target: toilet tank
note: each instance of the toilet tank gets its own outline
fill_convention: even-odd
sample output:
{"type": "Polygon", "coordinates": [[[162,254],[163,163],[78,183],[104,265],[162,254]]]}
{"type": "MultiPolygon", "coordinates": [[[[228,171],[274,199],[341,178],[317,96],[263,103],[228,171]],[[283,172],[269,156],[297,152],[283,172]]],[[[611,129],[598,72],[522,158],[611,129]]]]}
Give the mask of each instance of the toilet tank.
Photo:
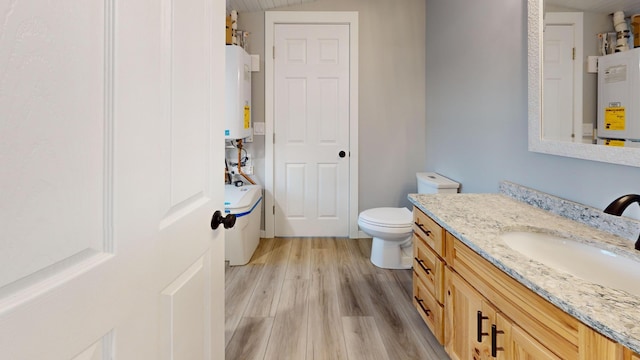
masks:
{"type": "Polygon", "coordinates": [[[416,173],[417,181],[418,193],[421,194],[450,193],[457,193],[459,189],[460,184],[439,174],[431,172],[416,173]]]}

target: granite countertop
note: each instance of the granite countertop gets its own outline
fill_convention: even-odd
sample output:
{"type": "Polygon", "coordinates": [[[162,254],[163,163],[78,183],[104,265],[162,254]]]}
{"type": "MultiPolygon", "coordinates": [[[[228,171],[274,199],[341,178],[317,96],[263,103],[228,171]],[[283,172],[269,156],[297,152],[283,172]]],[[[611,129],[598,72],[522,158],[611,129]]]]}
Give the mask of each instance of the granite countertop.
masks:
{"type": "Polygon", "coordinates": [[[504,191],[500,194],[409,194],[409,200],[445,229],[487,260],[531,290],[604,335],[640,354],[640,297],[623,291],[601,286],[549,267],[529,258],[510,248],[498,237],[501,233],[512,231],[537,231],[550,232],[596,246],[640,261],[640,252],[633,249],[633,242],[622,236],[585,224],[593,221],[610,226],[610,216],[606,214],[599,220],[601,210],[588,215],[583,211],[573,219],[557,214],[562,212],[541,206],[559,199],[565,209],[567,204],[583,210],[588,207],[549,196],[540,198],[520,196],[523,192],[504,191]]]}

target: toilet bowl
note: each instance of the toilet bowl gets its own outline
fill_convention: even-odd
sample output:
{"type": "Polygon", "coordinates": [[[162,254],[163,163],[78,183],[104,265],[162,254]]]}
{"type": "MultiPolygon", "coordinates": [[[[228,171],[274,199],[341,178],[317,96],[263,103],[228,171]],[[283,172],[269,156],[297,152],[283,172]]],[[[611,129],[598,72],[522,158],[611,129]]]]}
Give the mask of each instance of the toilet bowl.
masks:
{"type": "MultiPolygon", "coordinates": [[[[372,237],[371,263],[381,268],[392,269],[408,269],[412,267],[412,227],[413,219],[412,212],[406,208],[381,207],[367,210],[360,213],[358,220],[358,224],[362,232],[372,237]]],[[[430,172],[416,174],[418,193],[423,194],[448,193],[454,194],[458,192],[460,184],[436,173],[430,172]]]]}
{"type": "Polygon", "coordinates": [[[412,267],[411,249],[412,223],[412,214],[410,210],[406,208],[395,208],[385,207],[371,209],[361,212],[358,219],[358,224],[362,231],[373,238],[372,243],[371,262],[375,265],[381,268],[394,269],[408,269],[412,267]]]}

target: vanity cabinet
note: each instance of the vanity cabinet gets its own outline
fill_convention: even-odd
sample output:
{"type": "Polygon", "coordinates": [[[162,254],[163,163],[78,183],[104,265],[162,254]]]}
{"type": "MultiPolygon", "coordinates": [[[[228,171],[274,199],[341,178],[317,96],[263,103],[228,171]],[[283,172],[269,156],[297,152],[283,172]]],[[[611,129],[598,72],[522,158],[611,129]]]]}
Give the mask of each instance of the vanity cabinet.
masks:
{"type": "MultiPolygon", "coordinates": [[[[448,240],[453,249],[446,289],[447,295],[447,315],[456,313],[457,308],[469,301],[462,296],[466,294],[459,291],[462,282],[477,292],[482,304],[487,303],[491,305],[476,305],[471,311],[475,317],[467,319],[484,333],[482,339],[490,343],[495,342],[497,347],[507,350],[506,359],[510,359],[509,354],[516,350],[530,352],[539,349],[538,353],[546,353],[542,349],[554,349],[549,356],[532,358],[553,359],[552,354],[564,359],[578,359],[578,337],[579,321],[551,304],[498,269],[451,235],[448,240]],[[504,334],[492,334],[491,327],[495,325],[497,333],[506,329],[498,327],[496,315],[499,311],[507,324],[507,330],[512,335],[513,324],[516,326],[516,344],[506,344],[504,334]],[[478,311],[482,311],[482,316],[489,319],[482,319],[476,315],[478,311]],[[530,334],[525,338],[521,337],[525,334],[530,334]],[[481,326],[477,320],[482,320],[481,326]],[[526,329],[526,333],[519,330],[526,329]]],[[[460,319],[457,323],[453,322],[448,328],[445,338],[445,345],[450,343],[449,337],[455,338],[459,327],[460,319]]],[[[454,321],[457,315],[451,315],[454,321]]],[[[506,342],[514,341],[513,337],[506,342]]]]}
{"type": "Polygon", "coordinates": [[[441,227],[418,209],[414,207],[414,260],[413,273],[414,305],[430,329],[452,359],[466,360],[471,359],[515,359],[640,360],[640,357],[617,343],[603,336],[527,288],[490,263],[441,227]]]}
{"type": "Polygon", "coordinates": [[[440,226],[419,210],[415,209],[413,213],[413,252],[414,256],[413,263],[413,303],[417,310],[438,341],[442,344],[444,340],[444,271],[446,263],[443,258],[444,254],[445,231],[440,226]]]}

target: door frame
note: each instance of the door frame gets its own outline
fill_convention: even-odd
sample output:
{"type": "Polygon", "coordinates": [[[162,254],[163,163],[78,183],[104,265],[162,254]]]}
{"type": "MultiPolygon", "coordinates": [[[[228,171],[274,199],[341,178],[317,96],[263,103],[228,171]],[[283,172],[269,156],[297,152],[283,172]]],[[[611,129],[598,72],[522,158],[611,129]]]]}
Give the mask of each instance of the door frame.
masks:
{"type": "MultiPolygon", "coordinates": [[[[574,41],[573,45],[575,50],[575,54],[573,64],[573,92],[572,96],[573,102],[573,117],[572,122],[574,130],[574,141],[578,142],[582,142],[583,134],[583,125],[584,121],[583,116],[583,62],[584,34],[583,13],[579,12],[547,12],[544,18],[544,26],[551,25],[557,25],[572,26],[574,35],[574,41]]],[[[542,41],[544,44],[544,34],[542,41]]],[[[544,56],[542,62],[544,65],[544,56]]]]}
{"type": "Polygon", "coordinates": [[[327,12],[283,11],[266,11],[265,16],[265,237],[273,238],[275,234],[275,219],[274,208],[275,204],[274,189],[274,94],[274,32],[276,24],[349,24],[350,50],[350,61],[349,70],[350,75],[349,93],[350,99],[349,108],[349,151],[350,155],[349,168],[349,204],[348,217],[350,238],[359,238],[357,221],[358,215],[358,108],[358,12],[327,12]]]}

